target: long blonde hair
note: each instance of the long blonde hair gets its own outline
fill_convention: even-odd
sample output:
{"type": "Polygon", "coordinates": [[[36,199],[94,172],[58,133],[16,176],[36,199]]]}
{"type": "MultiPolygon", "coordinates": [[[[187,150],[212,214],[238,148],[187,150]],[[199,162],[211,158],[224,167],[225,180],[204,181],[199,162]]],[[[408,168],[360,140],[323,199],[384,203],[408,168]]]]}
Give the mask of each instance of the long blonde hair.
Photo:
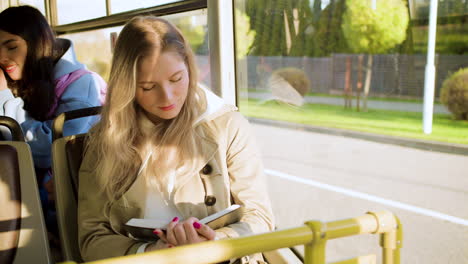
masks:
{"type": "Polygon", "coordinates": [[[122,30],[117,40],[113,57],[106,101],[102,111],[101,120],[89,134],[87,151],[94,151],[97,155],[95,171],[102,188],[112,200],[118,199],[130,186],[135,179],[145,156],[148,152],[148,145],[151,149],[152,155],[146,171],[151,171],[145,175],[150,175],[149,183],[157,183],[161,186],[167,185],[167,175],[182,165],[188,168],[194,164],[193,158],[197,156],[197,148],[193,126],[195,119],[207,108],[204,93],[197,84],[197,72],[193,53],[189,45],[179,30],[169,22],[163,19],[151,16],[132,18],[122,30]],[[144,110],[135,102],[138,63],[145,56],[151,53],[161,54],[169,49],[178,53],[185,62],[189,75],[189,86],[186,100],[178,116],[171,120],[167,120],[155,125],[150,134],[143,132],[139,123],[144,115],[144,110]]]}

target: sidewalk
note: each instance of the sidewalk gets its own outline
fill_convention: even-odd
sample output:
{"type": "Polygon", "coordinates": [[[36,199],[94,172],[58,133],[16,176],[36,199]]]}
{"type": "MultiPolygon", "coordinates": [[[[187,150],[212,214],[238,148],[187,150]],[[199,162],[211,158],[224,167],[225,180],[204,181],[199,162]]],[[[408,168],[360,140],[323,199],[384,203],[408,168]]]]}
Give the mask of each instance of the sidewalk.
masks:
{"type": "MultiPolygon", "coordinates": [[[[376,100],[368,100],[368,109],[375,109],[390,110],[408,112],[422,112],[423,107],[423,103],[403,102],[382,101],[376,100]]],[[[311,96],[306,96],[304,99],[306,103],[321,104],[335,105],[339,105],[344,106],[344,98],[331,97],[311,96]]],[[[256,99],[265,100],[270,97],[270,93],[256,92],[251,92],[245,93],[241,93],[241,97],[248,97],[256,99]]],[[[451,113],[442,105],[438,105],[434,104],[434,113],[449,114],[451,113]]],[[[353,107],[356,107],[356,100],[352,100],[353,107]]]]}

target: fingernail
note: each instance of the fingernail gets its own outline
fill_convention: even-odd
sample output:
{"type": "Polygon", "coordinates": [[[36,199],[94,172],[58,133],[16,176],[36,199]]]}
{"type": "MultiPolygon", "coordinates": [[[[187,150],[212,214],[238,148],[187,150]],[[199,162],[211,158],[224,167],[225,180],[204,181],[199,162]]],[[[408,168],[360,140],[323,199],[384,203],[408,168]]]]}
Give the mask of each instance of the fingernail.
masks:
{"type": "Polygon", "coordinates": [[[175,222],[179,220],[179,218],[178,217],[174,217],[172,221],[173,222],[175,222]]]}
{"type": "Polygon", "coordinates": [[[158,235],[161,233],[157,230],[155,230],[154,229],[153,234],[158,235]]]}
{"type": "Polygon", "coordinates": [[[168,248],[172,248],[174,246],[170,244],[169,243],[168,248]]]}
{"type": "Polygon", "coordinates": [[[194,222],[193,225],[195,229],[200,229],[201,228],[201,224],[198,222],[194,222]]]}

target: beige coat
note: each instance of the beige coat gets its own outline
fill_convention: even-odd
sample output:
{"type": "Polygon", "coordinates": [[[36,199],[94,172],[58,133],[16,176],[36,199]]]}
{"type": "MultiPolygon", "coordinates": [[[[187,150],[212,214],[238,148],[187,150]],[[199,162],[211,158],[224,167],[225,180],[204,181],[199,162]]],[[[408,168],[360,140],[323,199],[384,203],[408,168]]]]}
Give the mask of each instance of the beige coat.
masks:
{"type": "MultiPolygon", "coordinates": [[[[272,231],[274,227],[272,211],[266,189],[262,162],[247,120],[233,108],[225,105],[215,113],[206,118],[195,127],[204,158],[196,166],[196,170],[189,174],[176,176],[177,180],[174,190],[174,202],[178,210],[184,218],[194,216],[200,219],[228,207],[233,203],[245,206],[244,214],[240,222],[216,230],[218,238],[235,237],[251,234],[272,231]],[[214,133],[206,134],[206,128],[201,123],[210,127],[214,133]]],[[[78,211],[78,227],[79,245],[83,259],[87,261],[125,255],[134,254],[143,242],[130,238],[122,225],[131,218],[141,218],[144,210],[128,201],[124,203],[125,193],[121,199],[111,203],[104,194],[99,192],[95,174],[91,171],[91,166],[96,159],[93,153],[88,153],[84,158],[80,172],[79,204],[78,211]]],[[[251,260],[255,259],[260,260],[262,255],[256,254],[251,260]]]]}

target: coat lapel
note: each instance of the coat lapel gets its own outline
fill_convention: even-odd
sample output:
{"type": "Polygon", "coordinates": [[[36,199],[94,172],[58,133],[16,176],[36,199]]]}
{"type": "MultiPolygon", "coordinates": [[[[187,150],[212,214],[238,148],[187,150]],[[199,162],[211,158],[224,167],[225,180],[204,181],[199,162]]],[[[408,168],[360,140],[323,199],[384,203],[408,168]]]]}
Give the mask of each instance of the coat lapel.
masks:
{"type": "Polygon", "coordinates": [[[194,158],[195,163],[192,170],[183,174],[177,175],[176,185],[174,191],[174,201],[179,211],[184,217],[193,216],[200,218],[207,216],[208,214],[204,201],[205,192],[201,178],[199,176],[200,172],[203,168],[214,156],[218,149],[218,144],[212,139],[206,136],[202,125],[198,125],[195,130],[195,139],[198,144],[199,148],[200,157],[194,158]],[[186,192],[185,188],[191,189],[186,192]]]}

